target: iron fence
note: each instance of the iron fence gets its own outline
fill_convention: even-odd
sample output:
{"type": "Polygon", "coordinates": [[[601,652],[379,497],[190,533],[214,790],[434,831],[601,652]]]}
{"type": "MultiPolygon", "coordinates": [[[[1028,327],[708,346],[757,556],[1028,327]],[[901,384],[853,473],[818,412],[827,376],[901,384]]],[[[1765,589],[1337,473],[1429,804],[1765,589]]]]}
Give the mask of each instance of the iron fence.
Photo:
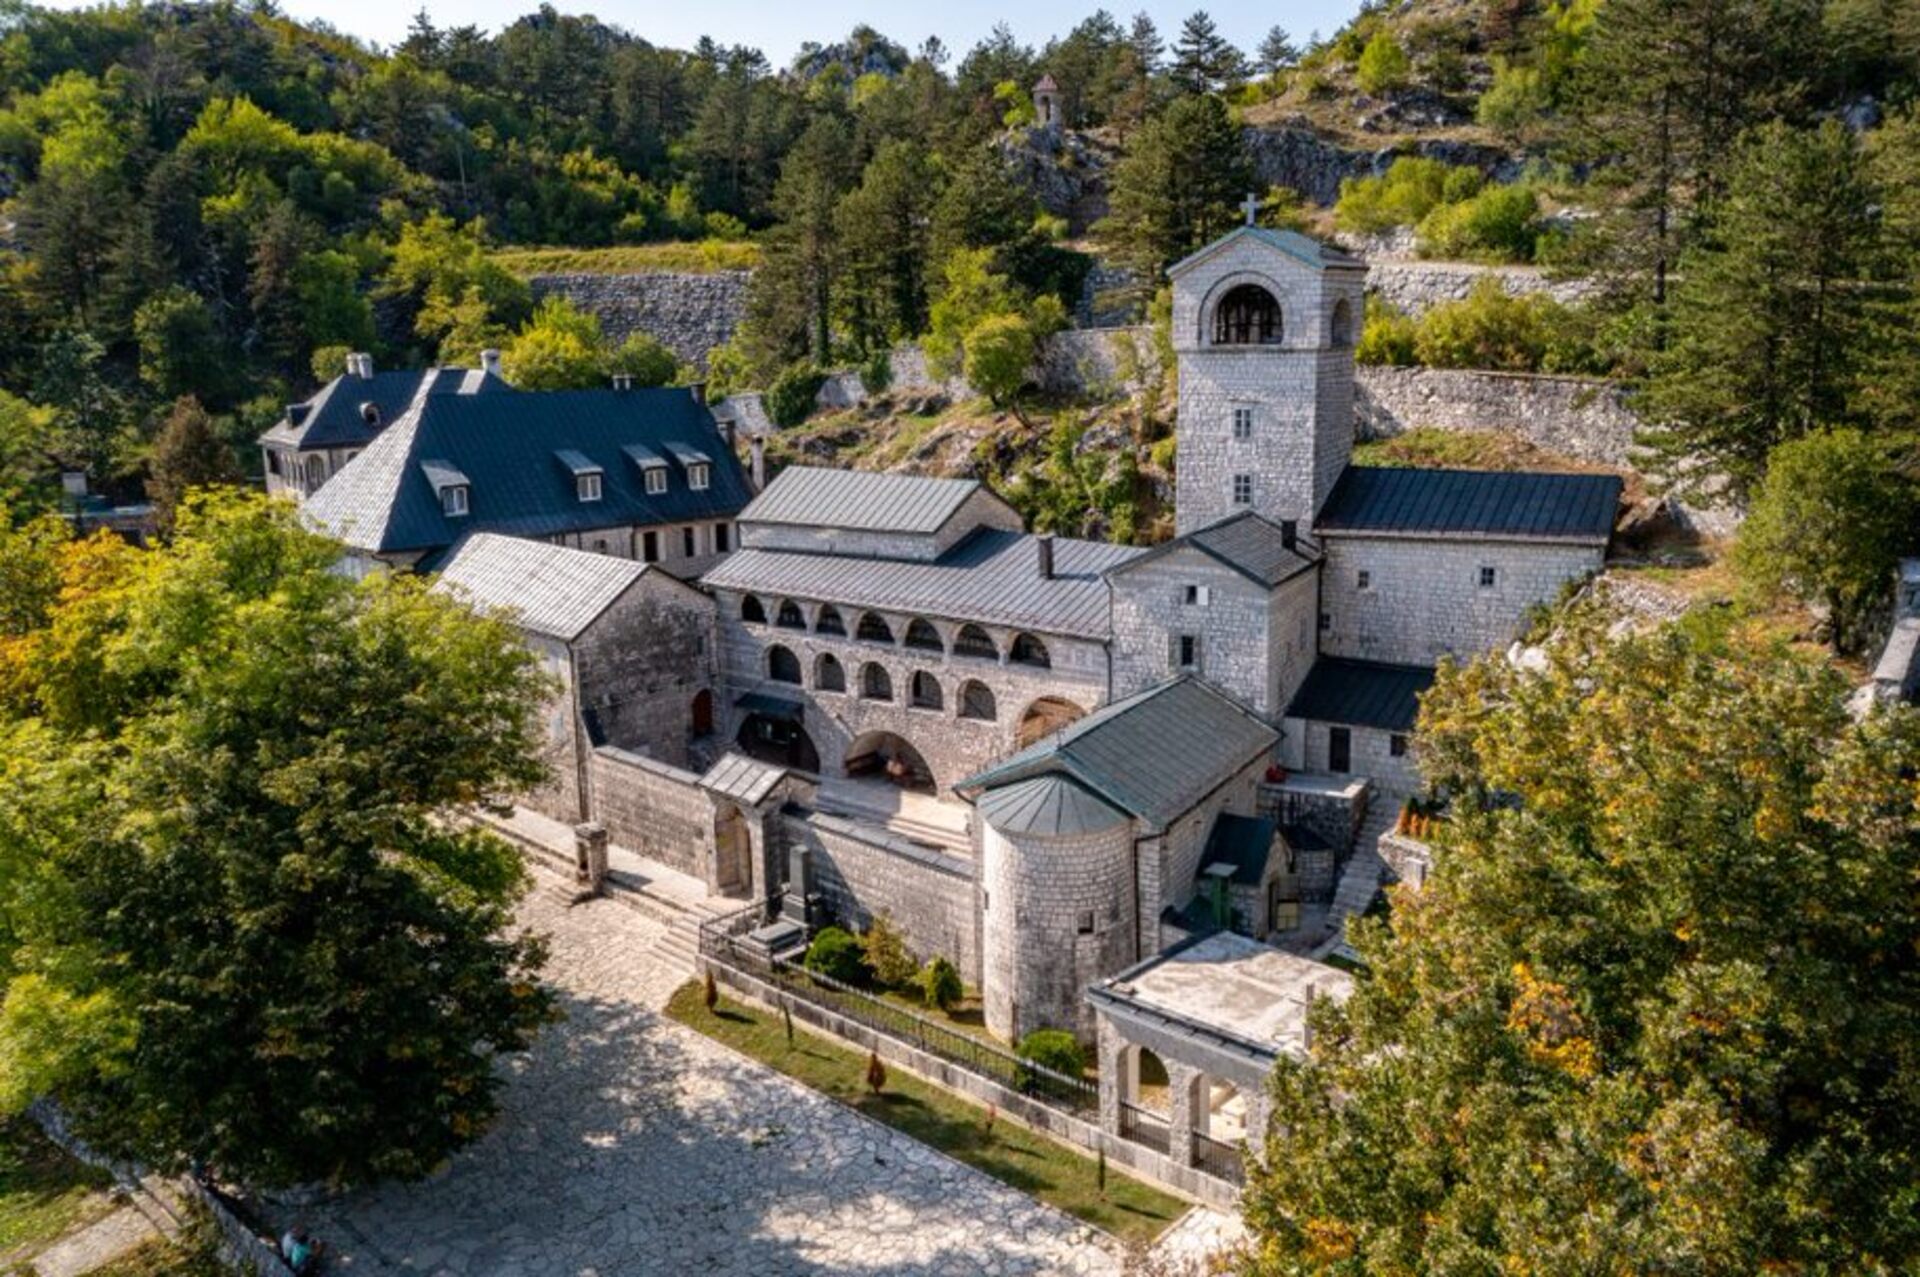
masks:
{"type": "Polygon", "coordinates": [[[800,1002],[840,1016],[1022,1094],[1070,1112],[1088,1113],[1098,1109],[1098,1085],[1085,1077],[1072,1077],[1026,1059],[980,1038],[942,1025],[912,1010],[798,964],[774,958],[739,941],[754,926],[752,917],[741,923],[739,913],[704,922],[700,929],[700,955],[710,963],[771,984],[800,1002]]]}
{"type": "Polygon", "coordinates": [[[1236,1184],[1245,1184],[1243,1144],[1218,1141],[1197,1130],[1192,1133],[1192,1159],[1194,1166],[1215,1177],[1236,1184]]]}
{"type": "Polygon", "coordinates": [[[1165,1117],[1122,1100],[1120,1106],[1120,1132],[1122,1137],[1143,1145],[1163,1155],[1170,1154],[1170,1127],[1165,1117]]]}

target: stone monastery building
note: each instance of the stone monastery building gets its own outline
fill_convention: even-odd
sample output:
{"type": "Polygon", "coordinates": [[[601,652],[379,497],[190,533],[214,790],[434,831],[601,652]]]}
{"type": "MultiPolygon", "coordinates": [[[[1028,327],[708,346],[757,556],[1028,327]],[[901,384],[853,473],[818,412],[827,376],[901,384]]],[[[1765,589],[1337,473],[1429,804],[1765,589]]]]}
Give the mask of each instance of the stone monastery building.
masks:
{"type": "Polygon", "coordinates": [[[712,891],[770,903],[801,924],[892,917],[918,956],[946,955],[982,993],[988,1028],[1008,1041],[1045,1026],[1098,1038],[1107,1119],[1137,1101],[1142,1050],[1166,1060],[1174,1097],[1168,1155],[1181,1165],[1220,1114],[1217,1085],[1239,1088],[1238,1135],[1258,1133],[1259,1078],[1276,1051],[1301,1049],[1305,1002],[1342,993],[1345,975],[1296,956],[1337,944],[1343,917],[1368,905],[1383,872],[1372,844],[1419,782],[1408,739],[1437,658],[1506,646],[1530,610],[1602,567],[1621,492],[1613,477],[1354,467],[1354,358],[1365,264],[1295,233],[1243,226],[1172,267],[1179,479],[1176,539],[1148,550],[1027,533],[1013,509],[978,482],[791,467],[755,494],[696,392],[421,392],[306,504],[362,556],[444,568],[443,582],[488,606],[507,606],[565,686],[551,712],[555,783],[529,801],[562,820],[599,822],[614,842],[704,879],[712,891]],[[687,555],[649,553],[646,531],[697,528],[687,555]]]}

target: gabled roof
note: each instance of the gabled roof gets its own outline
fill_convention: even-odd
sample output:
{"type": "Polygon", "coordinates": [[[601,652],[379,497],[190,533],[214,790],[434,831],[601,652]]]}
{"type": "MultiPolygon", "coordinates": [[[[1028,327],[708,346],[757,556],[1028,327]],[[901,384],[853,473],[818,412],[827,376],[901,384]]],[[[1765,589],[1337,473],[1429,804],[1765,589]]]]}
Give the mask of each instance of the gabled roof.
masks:
{"type": "Polygon", "coordinates": [[[1392,535],[1438,535],[1523,540],[1561,540],[1605,544],[1610,537],[1623,484],[1615,475],[1525,473],[1351,466],[1343,474],[1314,523],[1317,533],[1372,533],[1392,535]]]}
{"type": "Polygon", "coordinates": [[[1002,833],[1044,837],[1068,836],[1105,830],[1127,821],[1129,816],[1062,774],[1045,774],[986,791],[978,800],[978,808],[989,824],[1002,833]]]}
{"type": "Polygon", "coordinates": [[[1045,73],[1033,86],[1034,92],[1058,91],[1058,85],[1051,73],[1045,73]]]}
{"type": "Polygon", "coordinates": [[[1244,238],[1252,238],[1316,270],[1366,270],[1366,262],[1335,247],[1294,231],[1243,225],[1202,247],[1167,269],[1169,278],[1182,274],[1223,248],[1244,238]]]}
{"type": "Polygon", "coordinates": [[[1110,804],[1138,818],[1151,833],[1165,829],[1235,773],[1271,750],[1279,734],[1220,692],[1195,679],[1183,676],[1109,705],[954,787],[973,796],[1042,775],[1066,776],[1110,804]]]}
{"type": "Polygon", "coordinates": [[[1111,598],[1102,573],[1142,552],[1132,547],[1060,538],[1054,540],[1054,574],[1041,577],[1036,536],[981,527],[932,562],[751,548],[739,550],[702,578],[704,586],[773,598],[785,597],[1004,626],[1099,641],[1109,638],[1111,598]]]}
{"type": "Polygon", "coordinates": [[[1289,547],[1280,526],[1255,513],[1243,512],[1161,544],[1109,571],[1115,576],[1188,546],[1233,569],[1264,588],[1272,588],[1313,567],[1320,557],[1313,546],[1296,534],[1295,544],[1289,547]]]}
{"type": "Polygon", "coordinates": [[[260,444],[299,450],[364,446],[406,411],[422,388],[436,394],[513,393],[509,384],[483,371],[452,368],[381,371],[370,377],[344,375],[334,378],[303,403],[290,405],[284,419],[259,437],[260,444]],[[368,421],[365,408],[373,408],[373,420],[368,421]]]}
{"type": "Polygon", "coordinates": [[[747,757],[736,752],[728,751],[699,780],[700,786],[720,795],[754,806],[765,800],[789,773],[787,768],[747,757]]]}
{"type": "Polygon", "coordinates": [[[871,472],[796,466],[783,470],[740,514],[740,522],[792,525],[854,531],[930,534],[939,531],[973,494],[984,489],[979,480],[935,478],[871,472]]]}
{"type": "Polygon", "coordinates": [[[462,395],[425,394],[305,503],[302,510],[315,526],[358,549],[379,553],[430,550],[451,544],[474,529],[537,537],[601,528],[729,519],[750,500],[749,483],[736,458],[720,439],[708,412],[685,388],[462,395]],[[624,453],[637,446],[664,453],[677,445],[712,459],[707,489],[690,489],[684,467],[671,465],[666,492],[648,495],[640,469],[624,453]],[[469,515],[447,517],[421,464],[430,460],[460,472],[469,483],[469,515]],[[572,474],[553,459],[564,450],[603,470],[601,500],[582,503],[572,474]]]}
{"type": "Polygon", "coordinates": [[[482,610],[506,614],[520,628],[568,642],[578,637],[628,589],[650,570],[648,565],[604,555],[482,531],[464,539],[442,571],[433,588],[463,597],[482,610]]]}
{"type": "Polygon", "coordinates": [[[1434,671],[1431,667],[1388,664],[1323,656],[1317,659],[1287,708],[1285,716],[1323,722],[1375,728],[1392,732],[1411,732],[1418,715],[1418,699],[1433,683],[1434,671]]]}

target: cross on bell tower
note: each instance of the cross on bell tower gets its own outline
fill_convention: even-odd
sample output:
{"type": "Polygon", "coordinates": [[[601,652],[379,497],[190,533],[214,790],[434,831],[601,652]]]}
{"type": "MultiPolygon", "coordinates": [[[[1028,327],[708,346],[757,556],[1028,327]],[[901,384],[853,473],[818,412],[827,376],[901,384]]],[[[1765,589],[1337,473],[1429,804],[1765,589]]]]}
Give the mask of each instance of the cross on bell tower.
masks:
{"type": "Polygon", "coordinates": [[[1263,205],[1253,192],[1249,192],[1240,206],[1245,215],[1245,225],[1250,226],[1255,225],[1257,213],[1263,205]]]}

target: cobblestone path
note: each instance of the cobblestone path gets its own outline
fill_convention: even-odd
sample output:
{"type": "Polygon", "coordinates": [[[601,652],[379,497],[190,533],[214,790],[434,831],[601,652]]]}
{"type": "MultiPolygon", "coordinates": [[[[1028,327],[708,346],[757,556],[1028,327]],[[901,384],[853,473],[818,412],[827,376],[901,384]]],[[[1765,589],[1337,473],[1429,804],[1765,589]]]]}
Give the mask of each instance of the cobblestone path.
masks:
{"type": "Polygon", "coordinates": [[[998,1274],[1118,1272],[1110,1241],[1071,1218],[827,1100],[665,1018],[658,1009],[688,973],[654,951],[667,927],[616,902],[596,901],[568,909],[545,877],[525,911],[526,921],[552,938],[551,975],[568,1013],[513,1070],[500,1125],[433,1182],[354,1193],[296,1213],[333,1248],[333,1271],[358,1277],[449,1275],[456,1277],[614,1277],[629,1274],[998,1274]]]}

